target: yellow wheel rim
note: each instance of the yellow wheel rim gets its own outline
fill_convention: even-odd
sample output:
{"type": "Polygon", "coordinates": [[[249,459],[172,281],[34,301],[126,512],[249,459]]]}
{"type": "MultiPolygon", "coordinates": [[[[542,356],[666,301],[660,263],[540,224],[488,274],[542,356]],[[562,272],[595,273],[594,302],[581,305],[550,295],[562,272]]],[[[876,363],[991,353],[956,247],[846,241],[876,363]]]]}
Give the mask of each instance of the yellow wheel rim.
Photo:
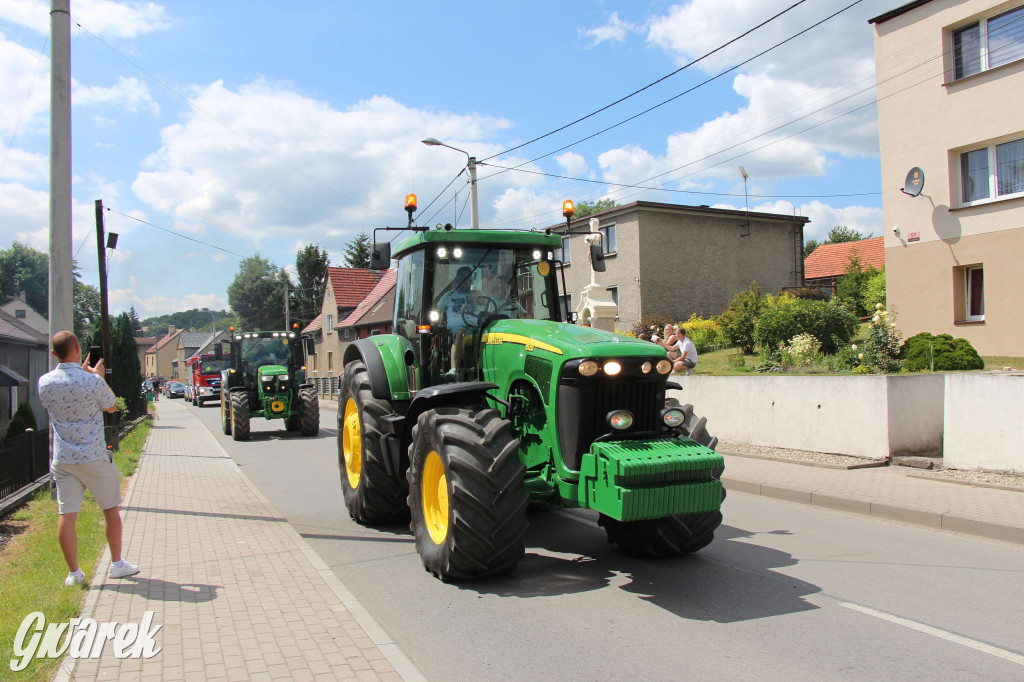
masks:
{"type": "Polygon", "coordinates": [[[354,489],[358,487],[361,474],[361,453],[362,447],[359,415],[357,405],[353,399],[348,399],[345,408],[343,430],[343,452],[345,463],[346,475],[350,486],[354,489]]]}
{"type": "Polygon", "coordinates": [[[427,456],[423,471],[422,490],[422,502],[425,525],[432,540],[437,544],[441,544],[446,540],[448,530],[449,504],[446,473],[440,455],[435,451],[431,451],[427,456]]]}

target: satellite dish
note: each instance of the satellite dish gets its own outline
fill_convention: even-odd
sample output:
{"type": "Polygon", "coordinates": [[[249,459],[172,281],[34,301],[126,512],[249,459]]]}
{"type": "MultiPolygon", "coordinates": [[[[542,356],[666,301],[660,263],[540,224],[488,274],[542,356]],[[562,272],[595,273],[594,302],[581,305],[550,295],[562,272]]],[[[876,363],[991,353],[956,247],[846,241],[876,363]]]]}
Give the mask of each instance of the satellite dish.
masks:
{"type": "Polygon", "coordinates": [[[925,178],[922,170],[918,167],[913,167],[908,173],[906,177],[905,184],[901,191],[906,194],[912,197],[918,196],[923,190],[925,178]]]}

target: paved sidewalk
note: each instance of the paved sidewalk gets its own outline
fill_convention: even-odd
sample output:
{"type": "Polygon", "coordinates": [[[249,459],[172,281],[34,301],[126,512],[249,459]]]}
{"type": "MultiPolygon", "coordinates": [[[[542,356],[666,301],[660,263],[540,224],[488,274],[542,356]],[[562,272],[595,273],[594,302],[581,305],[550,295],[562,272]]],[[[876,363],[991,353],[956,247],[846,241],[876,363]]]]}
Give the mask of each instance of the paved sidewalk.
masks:
{"type": "Polygon", "coordinates": [[[162,650],[150,659],[116,659],[112,642],[105,645],[101,659],[64,660],[57,678],[83,680],[327,680],[342,679],[419,680],[424,678],[307,544],[245,476],[212,435],[182,404],[162,400],[145,451],[124,503],[124,555],[142,568],[137,576],[119,580],[105,579],[109,553],[101,560],[82,615],[99,621],[141,623],[146,612],[153,611],[152,624],[162,626],[153,639],[162,650]]]}
{"type": "Polygon", "coordinates": [[[972,486],[913,477],[913,469],[893,466],[850,470],[825,468],[728,454],[727,447],[722,447],[726,462],[723,481],[728,491],[744,492],[942,529],[1024,544],[1024,492],[972,486]]]}

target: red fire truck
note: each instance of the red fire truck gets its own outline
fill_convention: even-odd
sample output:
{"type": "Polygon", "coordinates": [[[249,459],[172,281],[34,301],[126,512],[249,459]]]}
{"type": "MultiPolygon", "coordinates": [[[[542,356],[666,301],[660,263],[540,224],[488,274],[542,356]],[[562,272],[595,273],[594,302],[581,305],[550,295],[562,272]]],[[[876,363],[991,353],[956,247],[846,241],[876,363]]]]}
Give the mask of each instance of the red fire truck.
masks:
{"type": "Polygon", "coordinates": [[[230,363],[227,358],[217,359],[212,352],[187,359],[187,364],[190,368],[187,377],[186,399],[190,400],[194,406],[199,406],[208,401],[220,401],[221,370],[228,369],[230,363]]]}

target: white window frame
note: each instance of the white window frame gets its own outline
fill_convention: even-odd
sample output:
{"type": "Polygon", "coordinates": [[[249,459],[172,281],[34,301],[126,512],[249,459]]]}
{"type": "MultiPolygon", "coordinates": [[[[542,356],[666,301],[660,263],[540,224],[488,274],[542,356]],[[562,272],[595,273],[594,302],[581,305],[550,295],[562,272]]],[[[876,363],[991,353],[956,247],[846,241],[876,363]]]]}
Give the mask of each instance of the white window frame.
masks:
{"type": "Polygon", "coordinates": [[[998,174],[999,170],[998,163],[997,148],[1004,144],[1024,141],[1024,137],[1019,138],[1005,139],[982,146],[977,146],[957,152],[956,165],[957,186],[955,196],[959,197],[959,206],[966,207],[1024,197],[1024,183],[1019,191],[998,195],[999,181],[998,174]],[[963,159],[966,154],[976,152],[983,149],[987,151],[988,177],[988,191],[986,197],[970,201],[965,200],[963,189],[963,159]]]}
{"type": "Polygon", "coordinates": [[[965,293],[964,310],[965,314],[964,321],[971,322],[985,321],[984,277],[984,269],[983,265],[964,266],[964,277],[965,293]],[[979,314],[971,314],[972,290],[972,273],[979,270],[982,274],[981,295],[981,310],[979,314]]]}
{"type": "Polygon", "coordinates": [[[983,18],[973,22],[955,28],[950,31],[950,53],[952,61],[950,67],[950,72],[953,82],[959,81],[1014,62],[1020,61],[1021,57],[994,67],[990,66],[988,36],[989,32],[988,27],[989,22],[1014,12],[1021,11],[1024,6],[1019,6],[990,17],[983,18]],[[974,26],[979,26],[979,71],[961,76],[956,76],[956,58],[955,37],[957,33],[974,26]]]}
{"type": "Polygon", "coordinates": [[[608,255],[615,254],[617,250],[615,224],[612,224],[600,227],[599,230],[602,235],[602,250],[603,254],[608,255]]]}
{"type": "Polygon", "coordinates": [[[325,329],[326,333],[331,334],[333,333],[333,314],[327,314],[326,318],[326,322],[325,329]]]}

